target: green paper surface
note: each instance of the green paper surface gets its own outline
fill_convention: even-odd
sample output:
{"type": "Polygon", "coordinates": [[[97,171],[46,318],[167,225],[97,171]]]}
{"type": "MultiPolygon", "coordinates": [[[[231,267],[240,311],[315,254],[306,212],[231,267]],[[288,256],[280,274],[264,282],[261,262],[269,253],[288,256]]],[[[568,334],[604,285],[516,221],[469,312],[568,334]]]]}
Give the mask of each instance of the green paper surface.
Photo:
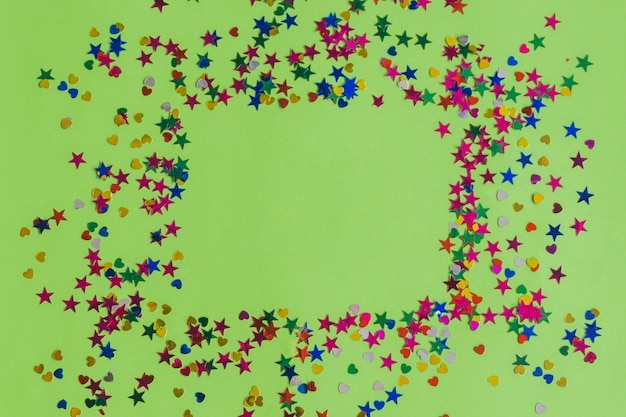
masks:
{"type": "MultiPolygon", "coordinates": [[[[185,377],[157,361],[167,339],[176,340],[178,350],[185,340],[188,316],[225,320],[230,327],[225,348],[237,350],[237,341],[250,336],[249,322],[238,321],[240,310],[255,317],[269,310],[288,309],[288,317],[317,331],[321,317],[342,318],[351,304],[399,321],[404,311],[419,310],[419,299],[450,300],[442,283],[448,278],[451,256],[439,248],[456,216],[449,211],[449,187],[463,172],[451,156],[469,123],[441,107],[404,100],[404,92],[385,75],[379,61],[394,44],[396,64],[417,67],[417,85],[442,92],[441,81],[428,75],[431,66],[443,71],[450,66],[440,54],[446,37],[468,34],[472,44],[484,44],[494,71],[503,66],[509,73],[534,69],[559,87],[565,78],[575,75],[572,97],[560,97],[540,112],[538,128],[509,133],[506,154],[489,161],[496,184],[478,184],[482,203],[490,209],[488,222],[502,249],[516,234],[523,242],[519,256],[541,258],[541,270],[532,274],[525,265],[512,280],[513,290],[502,297],[487,254],[467,275],[473,292],[482,295],[481,312],[513,304],[518,283],[533,291],[542,287],[550,323],[536,327],[537,336],[521,345],[502,319],[469,331],[467,321],[452,321],[449,346],[457,356],[445,374],[431,364],[425,373],[416,368],[416,355],[405,361],[399,353],[402,343],[395,328],[375,347],[373,364],[363,358],[367,345],[339,336],[343,350],[338,358],[326,351],[321,374],[315,375],[309,363],[299,365],[303,382],[314,379],[319,390],[296,398],[309,417],[328,409],[328,417],[358,415],[358,405],[386,398],[373,384],[382,382],[387,392],[396,386],[403,397],[373,415],[383,416],[535,416],[535,404],[547,406],[546,416],[617,415],[626,404],[620,392],[626,375],[622,336],[626,309],[622,300],[623,102],[621,78],[624,59],[615,47],[622,37],[623,8],[615,2],[468,2],[463,15],[442,7],[443,1],[430,3],[427,12],[404,10],[390,2],[367,2],[367,10],[349,20],[357,32],[369,34],[368,58],[354,57],[354,76],[367,81],[367,88],[343,110],[321,99],[308,103],[307,92],[315,90],[315,83],[299,80],[283,64],[273,74],[288,81],[301,100],[284,108],[261,105],[258,112],[240,94],[210,112],[203,102],[191,111],[170,83],[172,67],[161,52],[143,69],[138,60],[141,37],[160,35],[189,47],[187,68],[193,68],[197,53],[209,52],[213,61],[208,71],[226,87],[235,75],[230,59],[244,50],[252,35],[253,18],[273,13],[265,3],[172,0],[161,14],[146,2],[107,1],[5,2],[0,7],[6,40],[1,48],[5,127],[0,150],[5,173],[1,184],[3,289],[0,410],[7,415],[67,415],[77,406],[85,416],[99,415],[97,408],[87,409],[88,392],[77,380],[79,374],[101,378],[111,371],[114,382],[102,382],[111,398],[105,416],[239,416],[252,386],[258,386],[265,401],[254,416],[284,415],[278,396],[288,385],[275,363],[282,355],[294,357],[295,340],[285,328],[277,339],[251,351],[252,372],[241,375],[232,367],[208,377],[185,377]],[[184,282],[180,291],[172,287],[169,277],[151,276],[136,289],[148,301],[158,302],[158,312],[144,312],[143,325],[159,317],[167,322],[168,336],[150,341],[140,326],[114,333],[105,339],[117,350],[113,360],[100,357],[88,338],[94,330],[98,315],[87,312],[85,299],[112,291],[95,276],[86,296],[74,289],[75,279],[88,273],[84,257],[90,244],[80,237],[88,222],[107,225],[110,237],[102,238],[102,258],[112,261],[121,256],[131,267],[147,258],[170,260],[176,250],[184,254],[175,276],[184,282]],[[110,212],[98,215],[90,201],[93,187],[109,187],[91,172],[101,162],[138,174],[128,164],[156,152],[189,159],[190,176],[181,200],[162,216],[145,216],[135,183],[115,194],[110,212]],[[110,24],[121,22],[127,51],[119,59],[124,74],[113,79],[101,67],[88,71],[89,28],[96,27],[105,43],[110,24]],[[584,332],[585,311],[596,307],[601,331],[592,348],[599,358],[591,365],[573,352],[559,354],[566,328],[584,332]],[[517,162],[518,142],[524,136],[533,145],[527,148],[544,183],[552,175],[563,176],[562,188],[553,193],[544,187],[545,203],[531,203],[532,188],[517,162]],[[183,149],[163,143],[155,124],[165,113],[158,106],[166,100],[179,110],[190,143],[183,149]],[[32,220],[64,208],[68,221],[39,236],[32,220]],[[174,221],[183,228],[160,245],[149,243],[150,233],[174,221]],[[143,114],[143,122],[119,127],[112,123],[118,108],[143,114]],[[154,375],[154,381],[135,407],[130,397],[143,373],[154,375]],[[407,48],[394,35],[427,33],[432,44],[407,48]],[[557,254],[548,256],[547,224],[562,223],[557,254]],[[76,85],[80,92],[76,100],[55,88],[72,73],[81,79],[76,85]],[[376,16],[389,15],[391,36],[382,42],[374,36],[376,16]],[[530,375],[545,359],[554,362],[554,384],[530,375]],[[44,373],[62,367],[65,376],[47,384],[32,366],[44,364],[44,373]],[[545,46],[526,55],[518,53],[520,44],[545,35],[545,46]],[[200,36],[214,28],[223,37],[217,48],[204,48],[200,36]],[[48,90],[37,87],[39,71],[51,69],[55,79],[48,90]],[[158,84],[149,98],[141,95],[142,80],[152,75],[158,84]],[[516,355],[529,355],[525,376],[513,373],[516,355]],[[514,185],[502,183],[500,173],[511,167],[520,175],[514,185]],[[54,292],[53,303],[39,305],[36,294],[44,287],[54,292]],[[64,312],[62,301],[73,295],[80,302],[77,313],[64,312]],[[577,192],[587,186],[594,195],[589,205],[577,203],[577,192]],[[574,219],[586,219],[587,231],[575,236],[569,227],[574,219]],[[78,169],[68,163],[72,152],[83,152],[87,162],[78,169]],[[136,150],[128,146],[147,132],[155,141],[136,150]],[[574,121],[581,129],[578,139],[566,136],[563,127],[574,121]],[[408,385],[398,386],[402,362],[411,367],[408,385]],[[555,13],[562,22],[555,31],[545,27],[545,17],[555,13]],[[567,275],[558,286],[549,270],[561,265],[567,275]],[[379,358],[391,353],[398,362],[390,373],[379,358]],[[587,158],[584,170],[570,166],[577,151],[587,158]],[[451,135],[442,138],[435,131],[439,121],[450,124],[451,135]],[[560,202],[565,209],[558,216],[550,213],[549,203],[560,202]],[[587,71],[576,67],[577,57],[590,56],[587,71]],[[541,226],[533,235],[523,229],[530,220],[541,226]],[[384,106],[372,106],[372,95],[384,94],[384,106]],[[538,157],[549,156],[550,167],[537,167],[538,157]],[[72,117],[72,129],[61,129],[62,118],[72,117]],[[509,55],[518,58],[519,67],[506,66],[509,55]],[[94,95],[89,103],[79,98],[87,89],[94,95]],[[510,196],[497,202],[496,191],[505,190],[510,196]],[[498,216],[507,216],[509,224],[498,228],[498,216]],[[129,208],[129,215],[120,219],[118,206],[129,208]],[[19,237],[22,226],[31,228],[31,236],[19,237]],[[526,207],[517,214],[511,204],[518,201],[526,207]],[[339,383],[350,386],[350,393],[339,394],[339,383]],[[119,144],[107,144],[107,137],[118,134],[119,144]],[[62,361],[50,357],[57,348],[63,352],[62,361]],[[440,380],[436,388],[426,383],[437,374],[440,380]],[[86,356],[97,357],[95,366],[86,366],[86,356]],[[207,398],[199,404],[193,393],[203,392],[207,398]],[[556,386],[557,379],[567,377],[566,388],[556,386]],[[595,148],[587,149],[584,140],[595,139],[595,148]],[[86,206],[79,210],[72,208],[77,198],[86,206]],[[569,312],[577,320],[571,324],[563,322],[569,312]],[[67,410],[57,409],[57,402],[67,400],[67,410]],[[239,27],[239,37],[227,34],[232,27],[239,27]],[[184,388],[184,395],[177,399],[172,390],[184,388]],[[351,374],[347,368],[354,363],[359,373],[351,374]],[[538,141],[550,134],[550,146],[538,141]],[[486,379],[499,376],[495,388],[486,379]],[[485,344],[480,356],[472,348],[485,344]],[[34,256],[46,252],[45,263],[34,256]],[[34,278],[22,276],[31,267],[34,278]],[[173,307],[163,315],[162,304],[173,307]]],[[[281,60],[293,49],[320,41],[313,22],[349,7],[347,2],[303,1],[295,10],[299,25],[273,39],[268,51],[277,51],[281,60]]],[[[321,47],[311,79],[317,82],[339,63],[327,60],[321,47]]],[[[226,350],[212,346],[196,350],[184,360],[208,358],[226,350]]],[[[502,257],[510,267],[516,254],[506,250],[502,257]]],[[[124,286],[119,295],[135,294],[134,286],[124,286]]]]}

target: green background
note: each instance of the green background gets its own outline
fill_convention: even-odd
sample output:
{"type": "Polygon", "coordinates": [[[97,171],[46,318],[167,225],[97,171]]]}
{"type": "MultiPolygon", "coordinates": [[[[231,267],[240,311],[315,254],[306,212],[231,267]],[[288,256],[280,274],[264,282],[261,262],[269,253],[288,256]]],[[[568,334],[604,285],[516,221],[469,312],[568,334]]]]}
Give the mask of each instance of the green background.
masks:
{"type": "MultiPolygon", "coordinates": [[[[393,40],[371,44],[368,60],[354,59],[356,75],[367,80],[368,90],[343,111],[328,103],[306,103],[311,84],[291,82],[302,101],[283,110],[274,105],[254,112],[241,96],[211,112],[201,106],[189,113],[169,86],[168,65],[159,53],[154,66],[140,69],[138,38],[158,34],[190,46],[192,62],[201,45],[199,35],[212,28],[224,37],[218,49],[210,49],[213,72],[226,83],[231,80],[230,59],[247,45],[253,18],[272,13],[264,4],[175,1],[160,14],[149,8],[150,2],[98,1],[21,2],[10,0],[0,6],[4,34],[2,75],[4,132],[0,152],[5,174],[0,181],[3,273],[0,409],[10,415],[66,415],[54,406],[61,397],[91,416],[82,403],[87,392],[76,384],[76,375],[86,371],[84,356],[97,354],[88,345],[95,315],[62,313],[62,303],[85,268],[82,259],[88,245],[78,237],[89,220],[108,225],[111,235],[102,243],[105,259],[168,259],[176,249],[186,254],[178,272],[185,286],[177,293],[165,278],[140,288],[143,297],[174,307],[166,319],[169,330],[179,341],[187,315],[225,317],[234,328],[230,344],[244,331],[235,320],[241,308],[258,315],[263,309],[288,308],[291,315],[316,327],[318,316],[344,314],[350,303],[397,318],[427,295],[441,300],[450,256],[436,250],[453,218],[448,212],[448,185],[460,175],[450,156],[465,122],[435,106],[413,107],[387,78],[382,77],[378,61],[393,40]],[[114,212],[97,217],[90,205],[80,211],[71,208],[75,198],[86,200],[98,181],[87,171],[102,160],[127,170],[130,159],[174,149],[159,142],[135,151],[127,143],[147,132],[155,138],[160,102],[168,100],[180,109],[191,144],[178,154],[190,160],[190,178],[183,200],[162,217],[147,217],[138,210],[140,200],[133,186],[115,196],[114,207],[127,206],[132,212],[122,220],[114,212]],[[127,51],[120,60],[125,72],[118,81],[99,70],[84,70],[91,26],[105,35],[113,22],[123,22],[127,51]],[[37,88],[38,68],[51,68],[58,81],[73,72],[80,77],[79,89],[93,91],[92,103],[70,99],[65,93],[37,88]],[[65,208],[69,222],[41,236],[19,237],[20,228],[53,211],[65,208]],[[178,239],[167,239],[162,246],[148,245],[148,233],[175,219],[183,228],[178,239]],[[118,107],[145,114],[143,123],[118,128],[111,122],[118,107]],[[31,368],[38,363],[65,369],[65,379],[47,384],[31,368]],[[157,89],[148,99],[140,95],[141,81],[150,74],[157,79],[157,89]],[[38,306],[35,294],[44,286],[55,292],[54,304],[38,306]],[[454,134],[441,140],[433,130],[439,120],[450,122],[454,134]],[[77,171],[67,162],[71,152],[84,152],[88,163],[77,171]],[[385,106],[373,108],[370,95],[385,93],[385,106]],[[75,122],[71,130],[61,130],[60,119],[70,116],[75,122]],[[65,358],[58,364],[49,358],[54,349],[62,349],[65,358]],[[115,148],[105,142],[115,132],[121,141],[115,148]],[[32,281],[21,277],[27,267],[36,270],[32,281]],[[33,256],[42,249],[48,256],[40,265],[33,256]],[[239,39],[226,34],[232,26],[240,26],[239,39]]],[[[526,136],[537,150],[539,136],[550,133],[554,174],[564,175],[564,189],[549,197],[566,200],[587,185],[595,195],[590,206],[566,204],[564,229],[574,216],[587,219],[588,233],[562,238],[556,256],[568,275],[558,287],[544,274],[525,277],[528,288],[543,287],[551,322],[531,344],[520,346],[503,323],[470,334],[465,325],[451,324],[451,344],[458,357],[435,389],[414,369],[399,406],[384,410],[380,415],[533,416],[535,402],[544,403],[552,416],[605,414],[625,406],[621,390],[626,371],[623,349],[623,194],[623,55],[619,49],[623,8],[618,2],[564,2],[534,0],[527,2],[472,1],[461,16],[432,3],[427,13],[403,11],[393,4],[369,5],[367,13],[352,18],[351,24],[371,37],[375,15],[390,14],[391,33],[428,33],[433,42],[425,51],[400,47],[397,62],[419,67],[418,84],[439,91],[427,74],[429,66],[446,67],[440,53],[443,37],[470,34],[473,43],[485,43],[496,69],[515,53],[523,70],[537,68],[547,81],[561,83],[561,76],[577,75],[574,94],[543,110],[540,130],[509,135],[512,149],[519,136],[526,136]],[[584,310],[598,308],[602,336],[593,347],[599,358],[594,365],[585,364],[579,354],[563,357],[558,353],[568,311],[576,317],[575,327],[582,328],[584,310]],[[567,376],[568,387],[549,386],[531,375],[514,375],[511,366],[515,354],[527,354],[536,366],[549,359],[556,363],[555,376],[567,376]],[[519,44],[531,39],[534,32],[546,37],[546,47],[523,57],[516,53],[519,44]],[[589,157],[584,171],[570,171],[569,157],[580,149],[589,157]],[[582,129],[578,143],[564,140],[563,126],[574,120],[582,129]],[[575,68],[575,57],[587,55],[594,64],[586,74],[575,68]],[[562,22],[554,32],[542,25],[554,11],[562,22]],[[584,152],[582,138],[595,138],[595,150],[584,152]],[[484,356],[474,354],[471,348],[481,342],[487,346],[484,356]],[[490,375],[499,375],[500,385],[492,388],[485,380],[490,375]]],[[[118,352],[113,362],[102,359],[88,371],[95,376],[113,371],[113,402],[106,415],[180,415],[187,408],[197,415],[237,415],[251,385],[258,385],[267,400],[257,415],[279,415],[276,393],[286,388],[273,362],[291,350],[286,336],[254,353],[253,373],[238,377],[234,369],[200,382],[155,365],[156,351],[163,349],[163,340],[150,342],[135,329],[110,337],[118,352]],[[137,408],[127,398],[141,372],[155,373],[156,381],[137,408]],[[196,390],[210,394],[204,403],[196,404],[191,394],[196,390]],[[187,393],[179,400],[172,395],[172,387],[184,387],[187,393]]],[[[370,385],[379,378],[389,390],[398,376],[364,364],[362,347],[346,339],[341,358],[324,361],[325,370],[317,379],[319,392],[300,399],[309,414],[329,408],[329,416],[356,414],[356,405],[377,398],[370,385]],[[358,376],[346,375],[346,365],[352,362],[363,364],[358,376]],[[336,392],[339,381],[351,385],[351,392],[342,396],[336,392]]],[[[297,9],[299,27],[272,40],[271,49],[283,54],[317,40],[308,22],[347,9],[342,2],[310,1],[297,9]]],[[[528,186],[482,188],[486,207],[511,218],[510,228],[520,231],[528,220],[544,225],[550,220],[548,203],[514,214],[509,205],[495,202],[495,191],[504,188],[519,201],[529,198],[528,186]]],[[[485,260],[470,276],[471,287],[496,309],[516,298],[499,296],[485,260]]],[[[542,238],[528,239],[523,256],[545,258],[542,238]]],[[[515,152],[493,163],[493,172],[514,165],[515,152]]],[[[323,58],[315,78],[331,70],[323,58]]],[[[512,235],[498,230],[492,215],[491,226],[501,239],[512,235]]],[[[385,352],[397,350],[398,341],[388,341],[385,352]]]]}

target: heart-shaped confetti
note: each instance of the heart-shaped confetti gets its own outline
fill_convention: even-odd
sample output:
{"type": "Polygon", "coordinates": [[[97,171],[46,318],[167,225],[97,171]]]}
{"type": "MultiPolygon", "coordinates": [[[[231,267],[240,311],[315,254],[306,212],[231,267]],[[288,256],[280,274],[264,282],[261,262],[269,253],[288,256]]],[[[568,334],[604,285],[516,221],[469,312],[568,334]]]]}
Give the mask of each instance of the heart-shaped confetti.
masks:
{"type": "Polygon", "coordinates": [[[250,71],[255,71],[261,64],[260,62],[255,60],[251,60],[248,65],[250,71]]]}
{"type": "Polygon", "coordinates": [[[431,78],[435,78],[439,76],[440,75],[440,71],[434,67],[431,67],[429,70],[429,75],[431,78]]]}
{"type": "Polygon", "coordinates": [[[299,386],[302,382],[299,376],[295,376],[291,378],[290,383],[291,386],[299,386]]]}
{"type": "Polygon", "coordinates": [[[543,166],[549,166],[550,163],[549,162],[548,158],[545,156],[541,156],[538,161],[538,165],[543,166]]]}
{"type": "Polygon", "coordinates": [[[528,222],[525,228],[526,231],[528,232],[532,232],[537,230],[537,226],[532,222],[528,222]]]}
{"type": "Polygon", "coordinates": [[[108,74],[112,77],[117,78],[121,75],[122,71],[120,67],[116,65],[109,70],[108,74]]]}
{"type": "Polygon", "coordinates": [[[588,363],[594,363],[597,358],[597,356],[593,351],[592,353],[591,351],[587,353],[584,358],[584,361],[588,363]]]}
{"type": "Polygon", "coordinates": [[[73,121],[71,117],[65,117],[67,118],[63,118],[60,123],[62,129],[68,129],[72,127],[73,123],[73,121]]]}
{"type": "Polygon", "coordinates": [[[485,350],[485,346],[483,344],[479,344],[481,345],[478,345],[473,348],[474,352],[480,355],[484,354],[485,350]]]}
{"type": "Polygon", "coordinates": [[[376,381],[373,385],[373,390],[376,391],[383,391],[384,389],[384,384],[380,381],[376,381]]]}

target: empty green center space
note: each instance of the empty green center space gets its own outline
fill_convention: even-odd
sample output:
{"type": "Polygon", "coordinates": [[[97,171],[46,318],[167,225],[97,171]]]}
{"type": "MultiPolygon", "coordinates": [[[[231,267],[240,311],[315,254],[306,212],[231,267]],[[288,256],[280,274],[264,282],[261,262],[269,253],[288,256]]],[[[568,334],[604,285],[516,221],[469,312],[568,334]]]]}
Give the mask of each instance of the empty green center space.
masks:
{"type": "Polygon", "coordinates": [[[210,296],[213,303],[229,300],[223,307],[235,314],[242,308],[269,308],[288,307],[320,312],[343,311],[353,302],[372,308],[398,304],[398,310],[412,308],[418,297],[441,292],[449,261],[446,255],[438,252],[438,240],[446,237],[450,218],[447,196],[450,170],[443,171],[442,166],[449,164],[451,143],[441,142],[436,134],[392,109],[374,111],[357,106],[339,111],[331,103],[320,103],[312,110],[304,106],[281,111],[248,112],[243,119],[240,113],[223,113],[207,122],[206,116],[188,117],[186,129],[195,134],[189,163],[191,174],[182,204],[175,208],[185,233],[182,250],[185,254],[185,298],[191,305],[210,296]]]}

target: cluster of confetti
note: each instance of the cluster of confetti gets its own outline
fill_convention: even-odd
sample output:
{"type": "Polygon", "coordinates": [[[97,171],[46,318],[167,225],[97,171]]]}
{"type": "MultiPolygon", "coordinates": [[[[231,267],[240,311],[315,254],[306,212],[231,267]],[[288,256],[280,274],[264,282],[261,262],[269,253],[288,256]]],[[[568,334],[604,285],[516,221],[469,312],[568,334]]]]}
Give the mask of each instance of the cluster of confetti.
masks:
{"type": "MultiPolygon", "coordinates": [[[[71,376],[83,390],[85,402],[73,404],[61,398],[55,406],[77,416],[87,409],[97,409],[102,416],[118,402],[146,403],[151,384],[160,383],[148,368],[135,378],[137,384],[125,399],[110,395],[114,374],[99,376],[88,370],[99,361],[116,359],[117,348],[110,335],[120,331],[155,342],[154,363],[190,378],[219,377],[220,372],[252,373],[256,361],[270,360],[257,351],[278,338],[292,342],[293,354],[275,358],[277,377],[284,378],[285,389],[278,393],[263,392],[263,386],[244,387],[234,398],[243,405],[239,417],[251,417],[267,402],[278,402],[283,416],[333,415],[331,405],[309,408],[306,399],[317,391],[317,375],[346,349],[359,349],[362,360],[350,364],[335,383],[339,395],[351,392],[351,377],[367,366],[394,376],[394,384],[372,381],[372,391],[354,405],[354,415],[366,417],[400,405],[410,383],[437,387],[456,360],[449,324],[455,320],[467,323],[470,332],[489,325],[501,325],[523,345],[540,336],[551,315],[541,287],[528,288],[524,278],[541,274],[541,284],[559,286],[566,275],[555,255],[562,238],[576,238],[587,229],[587,208],[593,195],[580,177],[596,140],[579,140],[585,130],[568,120],[562,132],[538,133],[541,109],[570,94],[577,83],[572,75],[559,82],[545,81],[536,68],[528,71],[516,70],[519,57],[544,46],[545,37],[536,34],[505,61],[505,67],[491,68],[498,59],[485,55],[486,45],[472,43],[468,35],[438,37],[393,30],[390,18],[366,13],[366,0],[350,0],[348,12],[331,13],[308,25],[318,36],[317,42],[279,54],[264,52],[270,39],[306,22],[296,22],[295,1],[250,1],[269,4],[273,16],[254,18],[252,42],[232,59],[234,75],[232,85],[209,74],[213,60],[205,48],[217,48],[224,36],[239,37],[237,26],[222,35],[212,28],[199,35],[203,48],[194,65],[188,63],[189,48],[158,35],[141,37],[137,66],[170,65],[171,80],[145,77],[136,84],[146,98],[162,84],[173,88],[172,102],[160,104],[165,115],[140,137],[128,142],[132,149],[148,148],[157,134],[179,154],[153,152],[141,158],[119,164],[84,159],[84,152],[73,152],[70,161],[80,173],[89,172],[100,185],[90,192],[95,215],[78,238],[88,242],[84,276],[73,281],[71,290],[47,284],[36,294],[39,304],[59,304],[64,311],[97,317],[88,336],[90,352],[83,372],[71,376]],[[457,182],[449,185],[451,223],[439,249],[452,255],[443,296],[425,296],[397,317],[368,311],[354,304],[343,315],[302,320],[289,315],[288,308],[269,308],[255,315],[243,310],[237,318],[188,316],[185,334],[170,334],[166,320],[173,307],[143,298],[140,289],[152,283],[153,275],[168,277],[174,290],[182,290],[184,281],[177,274],[185,255],[176,250],[169,259],[102,259],[101,248],[110,232],[99,216],[115,209],[123,219],[132,209],[150,216],[169,216],[175,203],[181,202],[190,173],[187,145],[191,144],[180,115],[204,107],[209,110],[228,105],[255,107],[275,104],[284,109],[307,96],[308,102],[327,101],[341,109],[366,93],[367,81],[357,76],[354,58],[375,63],[380,75],[413,106],[430,104],[469,122],[463,132],[451,132],[451,123],[437,120],[434,138],[458,137],[451,162],[461,171],[457,182]],[[428,69],[428,77],[438,82],[438,90],[417,87],[417,66],[401,68],[397,63],[402,50],[440,47],[449,67],[428,69]],[[502,296],[503,307],[486,306],[480,293],[470,287],[470,271],[481,261],[489,262],[494,290],[502,296]],[[524,217],[526,204],[540,207],[546,215],[530,215],[522,220],[525,229],[510,231],[509,216],[524,217]],[[135,209],[115,205],[115,195],[134,188],[139,199],[135,209]],[[371,57],[367,45],[373,42],[385,43],[387,38],[394,39],[385,56],[371,57]],[[355,33],[349,19],[373,19],[372,33],[355,33]],[[572,174],[551,172],[551,159],[570,159],[572,174]],[[526,236],[544,235],[545,251],[525,246],[526,236]],[[288,67],[294,82],[276,79],[276,67],[288,67]],[[492,160],[509,163],[507,170],[491,172],[492,160]],[[231,336],[232,327],[250,329],[246,338],[231,336]],[[575,218],[563,218],[563,207],[574,207],[575,218]],[[498,203],[488,208],[480,200],[489,195],[498,203]],[[331,73],[315,73],[329,61],[331,73]],[[575,155],[563,154],[578,145],[575,155]],[[493,223],[488,215],[498,212],[493,223]]],[[[85,69],[107,68],[109,77],[118,78],[123,72],[116,60],[125,49],[122,23],[110,25],[108,47],[90,43],[85,69]]],[[[585,312],[585,329],[565,330],[567,344],[553,351],[566,357],[572,351],[582,353],[585,362],[592,363],[598,358],[589,348],[599,336],[598,309],[585,312]]],[[[567,377],[555,374],[551,360],[530,363],[526,355],[515,355],[514,374],[527,373],[564,389],[567,377]]],[[[161,227],[144,232],[149,248],[165,245],[193,223],[168,218],[161,227]]],[[[41,234],[66,220],[65,210],[53,209],[53,216],[35,217],[31,228],[21,227],[20,236],[28,237],[33,229],[41,234]]],[[[114,128],[143,121],[143,115],[121,107],[112,112],[114,128]]],[[[33,367],[46,383],[64,378],[64,368],[41,363],[33,367]]],[[[190,417],[194,403],[202,403],[208,394],[199,389],[186,397],[180,414],[190,417]]],[[[78,98],[78,76],[71,75],[56,88],[78,98]]],[[[392,1],[404,9],[425,11],[431,0],[392,1]]],[[[42,70],[38,80],[41,88],[51,88],[52,70],[42,70]]],[[[466,5],[459,0],[446,0],[443,6],[461,14],[466,5]]],[[[545,28],[555,30],[559,22],[555,14],[545,17],[545,28]]],[[[383,93],[371,96],[374,108],[384,105],[383,93]]],[[[591,63],[586,55],[575,67],[586,71],[591,63]]],[[[151,8],[164,12],[168,3],[155,0],[151,8]]],[[[501,383],[497,374],[485,377],[492,387],[501,383]]],[[[172,387],[173,398],[184,397],[184,388],[172,387]]],[[[105,140],[116,147],[121,140],[116,133],[105,140]]],[[[535,413],[544,413],[548,407],[539,402],[534,405],[535,413]]],[[[88,207],[78,198],[72,206],[76,211],[88,207]]],[[[55,364],[63,359],[61,350],[51,353],[55,364]]],[[[72,128],[72,118],[63,118],[61,128],[72,128]]],[[[473,347],[477,355],[485,354],[485,344],[473,347]]],[[[98,39],[100,32],[93,27],[88,36],[98,39]]],[[[31,280],[35,273],[30,267],[23,276],[31,280]]],[[[90,102],[93,93],[86,91],[81,98],[90,102]]],[[[35,260],[45,262],[45,252],[39,252],[35,260]]],[[[564,322],[575,321],[569,313],[564,322]]]]}
{"type": "MultiPolygon", "coordinates": [[[[270,0],[250,0],[250,4],[263,3],[271,7],[275,7],[274,12],[275,15],[281,15],[285,14],[287,10],[294,8],[295,0],[284,0],[280,1],[270,0]]],[[[432,3],[432,0],[390,0],[395,4],[404,9],[412,10],[416,10],[420,9],[427,10],[427,6],[432,3]]],[[[450,8],[452,13],[459,13],[463,14],[464,7],[468,5],[459,0],[445,0],[443,7],[450,8]]],[[[357,14],[366,10],[366,6],[367,0],[348,0],[349,11],[357,14]]],[[[155,9],[162,13],[164,8],[170,4],[162,0],[154,0],[151,8],[155,9]]],[[[381,0],[373,0],[374,5],[378,5],[381,0]]],[[[388,0],[382,0],[383,3],[388,0]]]]}

